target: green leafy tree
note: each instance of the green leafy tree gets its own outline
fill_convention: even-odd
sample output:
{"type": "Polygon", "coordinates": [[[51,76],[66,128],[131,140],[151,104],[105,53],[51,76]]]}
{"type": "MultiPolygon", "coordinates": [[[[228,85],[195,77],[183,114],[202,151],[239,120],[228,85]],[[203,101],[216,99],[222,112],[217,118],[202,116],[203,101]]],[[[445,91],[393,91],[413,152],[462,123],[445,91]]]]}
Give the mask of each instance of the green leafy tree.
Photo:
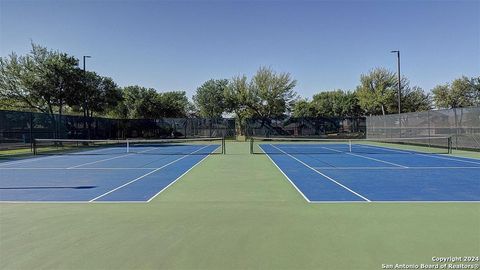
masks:
{"type": "Polygon", "coordinates": [[[196,93],[193,97],[195,104],[198,108],[201,116],[211,118],[217,118],[222,116],[226,109],[225,98],[224,94],[227,88],[228,84],[228,80],[225,79],[217,80],[212,79],[207,81],[198,88],[197,89],[196,93]]]}
{"type": "MultiPolygon", "coordinates": [[[[411,88],[409,87],[404,88],[402,92],[401,101],[401,112],[407,112],[426,111],[432,109],[432,103],[430,95],[424,92],[422,88],[415,86],[411,88]]],[[[396,102],[397,98],[396,94],[393,102],[392,100],[393,107],[391,104],[389,111],[393,111],[398,110],[396,102]]]]}
{"type": "Polygon", "coordinates": [[[361,113],[355,93],[345,92],[341,90],[337,90],[335,91],[330,91],[322,92],[318,94],[314,95],[311,104],[314,115],[312,116],[321,117],[348,117],[357,116],[361,113]]]}
{"type": "MultiPolygon", "coordinates": [[[[382,68],[376,68],[368,74],[361,76],[361,82],[355,93],[361,108],[367,114],[384,114],[398,113],[398,80],[395,73],[382,68]]],[[[421,88],[416,86],[410,87],[410,82],[406,77],[402,77],[401,82],[401,97],[400,101],[401,105],[401,112],[408,112],[423,111],[431,109],[432,104],[430,95],[424,92],[421,88]]]]}
{"type": "Polygon", "coordinates": [[[47,113],[53,117],[54,112],[62,113],[66,105],[74,104],[76,101],[73,97],[80,84],[81,73],[78,67],[78,60],[64,53],[49,50],[36,44],[32,44],[32,48],[28,55],[18,56],[13,53],[8,57],[0,58],[0,97],[5,100],[10,100],[22,107],[27,107],[34,110],[47,113]]]}
{"type": "Polygon", "coordinates": [[[186,96],[186,93],[182,91],[177,91],[158,93],[154,88],[146,88],[139,86],[127,86],[121,90],[122,101],[120,102],[110,114],[120,118],[129,119],[152,119],[166,117],[186,117],[190,105],[186,96]]]}
{"type": "Polygon", "coordinates": [[[134,85],[136,86],[128,86],[121,89],[122,101],[119,105],[117,105],[113,114],[125,119],[154,118],[157,116],[155,106],[154,107],[157,94],[155,90],[151,88],[145,88],[140,86],[134,85]]]}
{"type": "Polygon", "coordinates": [[[360,107],[368,114],[380,114],[384,115],[388,113],[387,109],[389,105],[394,98],[397,84],[395,74],[383,68],[376,68],[368,74],[362,74],[360,80],[360,85],[357,86],[356,93],[360,107]]]}
{"type": "Polygon", "coordinates": [[[234,112],[240,126],[240,133],[244,135],[247,118],[258,118],[267,119],[280,117],[291,111],[296,98],[296,94],[293,89],[297,82],[291,78],[290,74],[286,73],[282,73],[278,74],[269,68],[261,67],[249,83],[246,76],[238,76],[233,78],[224,92],[225,102],[225,110],[228,112],[234,112]]]}
{"type": "Polygon", "coordinates": [[[461,126],[464,120],[463,114],[463,110],[460,110],[460,116],[457,111],[457,108],[467,107],[471,106],[478,105],[478,78],[474,78],[470,79],[464,76],[463,77],[456,79],[450,84],[439,85],[435,87],[432,91],[435,104],[438,108],[446,108],[448,109],[453,108],[454,115],[455,119],[455,127],[461,126]]]}
{"type": "Polygon", "coordinates": [[[172,91],[166,92],[158,93],[157,100],[159,108],[159,115],[163,117],[186,117],[191,104],[190,104],[186,95],[186,92],[182,91],[172,91]]]}
{"type": "Polygon", "coordinates": [[[339,90],[334,91],[327,91],[318,93],[313,96],[313,99],[310,103],[306,100],[301,100],[296,103],[294,108],[293,115],[296,117],[353,117],[360,116],[362,113],[355,93],[339,90]]]}
{"type": "Polygon", "coordinates": [[[86,72],[83,76],[81,90],[76,93],[79,106],[83,111],[85,116],[93,117],[94,113],[98,115],[102,115],[106,112],[117,106],[122,99],[121,93],[118,87],[111,78],[100,76],[94,72],[86,72]]]}
{"type": "Polygon", "coordinates": [[[286,113],[291,111],[296,98],[296,94],[293,90],[297,82],[291,78],[290,73],[282,73],[278,74],[269,68],[261,67],[253,77],[249,85],[246,100],[246,106],[251,110],[254,117],[263,118],[275,118],[283,116],[286,113]]]}
{"type": "Polygon", "coordinates": [[[292,115],[295,117],[315,117],[313,116],[317,113],[312,109],[311,103],[306,99],[301,99],[296,102],[295,103],[292,110],[292,115]]]}
{"type": "Polygon", "coordinates": [[[252,116],[252,113],[247,106],[250,101],[251,97],[249,89],[249,85],[246,76],[238,76],[233,78],[232,79],[224,92],[225,102],[225,108],[226,112],[233,113],[235,114],[238,133],[241,135],[245,134],[246,123],[246,119],[252,116]]]}
{"type": "Polygon", "coordinates": [[[480,76],[476,77],[472,77],[470,81],[470,82],[472,89],[472,99],[474,106],[480,106],[480,76]]]}
{"type": "Polygon", "coordinates": [[[440,108],[458,108],[472,106],[476,104],[475,91],[475,87],[471,80],[464,76],[464,77],[455,80],[450,84],[439,85],[432,89],[433,97],[436,106],[440,108]]]}
{"type": "Polygon", "coordinates": [[[328,92],[321,92],[314,95],[311,104],[312,111],[313,113],[312,117],[333,117],[337,116],[341,114],[341,107],[340,101],[342,98],[342,93],[338,91],[330,91],[328,92]]]}

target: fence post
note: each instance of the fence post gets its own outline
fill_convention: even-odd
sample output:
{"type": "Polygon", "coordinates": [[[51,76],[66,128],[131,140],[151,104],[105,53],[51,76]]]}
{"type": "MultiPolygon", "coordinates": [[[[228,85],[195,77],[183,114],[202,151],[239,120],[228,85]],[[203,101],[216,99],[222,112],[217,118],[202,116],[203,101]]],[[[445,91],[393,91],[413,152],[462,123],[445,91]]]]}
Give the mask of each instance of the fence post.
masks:
{"type": "Polygon", "coordinates": [[[253,154],[253,146],[254,140],[252,136],[250,139],[250,154],[253,154]]]}

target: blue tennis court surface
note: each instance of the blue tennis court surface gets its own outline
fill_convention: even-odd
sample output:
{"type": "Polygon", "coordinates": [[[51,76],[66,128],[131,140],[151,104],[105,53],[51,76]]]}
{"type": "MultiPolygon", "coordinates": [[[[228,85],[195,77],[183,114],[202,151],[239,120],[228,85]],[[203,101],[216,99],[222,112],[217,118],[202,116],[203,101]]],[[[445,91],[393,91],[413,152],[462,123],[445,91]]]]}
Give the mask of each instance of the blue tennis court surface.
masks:
{"type": "MultiPolygon", "coordinates": [[[[140,154],[126,153],[121,149],[110,148],[93,150],[88,152],[63,155],[51,155],[15,161],[8,161],[0,163],[0,201],[25,202],[148,202],[204,159],[211,153],[218,149],[220,145],[182,145],[180,150],[183,154],[140,154]],[[93,151],[97,152],[94,156],[93,151]]],[[[179,150],[179,146],[171,146],[172,153],[179,150]]],[[[170,146],[162,147],[162,151],[168,153],[170,146]]],[[[145,151],[154,149],[145,147],[145,151]]]]}
{"type": "Polygon", "coordinates": [[[270,144],[266,143],[259,145],[262,151],[266,153],[269,157],[308,202],[322,202],[417,201],[480,201],[480,160],[456,157],[451,155],[429,154],[412,151],[384,148],[379,146],[365,145],[355,145],[355,151],[351,152],[346,150],[347,146],[340,144],[330,144],[322,146],[307,144],[270,144]],[[315,147],[322,148],[323,153],[315,149],[315,147]]]}

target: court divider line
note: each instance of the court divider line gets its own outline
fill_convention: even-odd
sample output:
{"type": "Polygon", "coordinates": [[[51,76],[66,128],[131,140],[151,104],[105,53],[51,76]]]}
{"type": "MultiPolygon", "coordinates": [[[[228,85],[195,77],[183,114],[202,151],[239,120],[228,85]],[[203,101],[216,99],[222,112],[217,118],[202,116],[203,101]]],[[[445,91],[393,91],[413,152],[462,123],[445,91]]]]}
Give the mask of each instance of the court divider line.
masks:
{"type": "Polygon", "coordinates": [[[297,191],[299,193],[300,193],[303,198],[309,203],[313,202],[311,201],[310,201],[306,195],[301,191],[287,175],[276,163],[270,156],[270,155],[265,152],[261,145],[259,145],[259,146],[262,151],[270,160],[274,165],[284,176],[297,191]]]}
{"type": "MultiPolygon", "coordinates": [[[[207,158],[209,156],[207,153],[207,155],[195,164],[182,174],[173,181],[166,186],[150,198],[146,201],[149,202],[152,200],[161,193],[172,185],[180,179],[194,168],[207,158]]],[[[220,146],[216,147],[218,148],[213,149],[211,153],[217,150],[220,146]]]]}
{"type": "Polygon", "coordinates": [[[425,154],[417,152],[416,152],[413,150],[409,152],[409,151],[396,150],[392,149],[384,148],[379,147],[362,145],[358,145],[358,146],[368,148],[381,149],[387,151],[403,153],[414,154],[429,157],[435,158],[442,159],[457,161],[467,163],[477,164],[480,165],[480,161],[478,162],[471,161],[467,160],[458,159],[449,157],[441,156],[434,154],[425,154]]]}
{"type": "Polygon", "coordinates": [[[299,162],[308,168],[310,168],[310,169],[331,181],[340,186],[359,197],[368,202],[371,202],[371,200],[370,200],[364,196],[358,193],[344,185],[340,183],[334,179],[317,170],[313,167],[310,166],[304,162],[288,153],[287,153],[279,148],[271,144],[268,144],[271,146],[282,152],[292,158],[299,162]]]}
{"type": "Polygon", "coordinates": [[[344,153],[349,155],[358,157],[367,159],[372,160],[383,163],[392,165],[403,168],[409,168],[406,166],[395,163],[386,161],[379,159],[374,158],[361,155],[347,152],[342,151],[327,147],[321,147],[332,151],[333,151],[341,153],[344,153]]]}
{"type": "Polygon", "coordinates": [[[130,184],[142,179],[147,176],[152,174],[166,167],[183,159],[211,145],[207,145],[190,153],[172,161],[160,167],[159,167],[152,171],[134,179],[118,187],[98,196],[90,200],[89,202],[92,202],[109,194],[130,184]]]}

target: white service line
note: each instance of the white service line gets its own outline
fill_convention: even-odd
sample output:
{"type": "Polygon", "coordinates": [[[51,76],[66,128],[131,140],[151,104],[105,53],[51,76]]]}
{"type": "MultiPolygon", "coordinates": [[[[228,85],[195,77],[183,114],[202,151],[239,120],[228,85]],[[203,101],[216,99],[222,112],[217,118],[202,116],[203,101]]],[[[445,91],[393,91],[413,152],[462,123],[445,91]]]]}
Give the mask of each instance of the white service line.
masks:
{"type": "MultiPolygon", "coordinates": [[[[87,165],[95,164],[98,163],[110,160],[121,158],[133,155],[136,153],[129,153],[131,154],[127,154],[110,158],[100,160],[91,162],[85,163],[78,165],[66,168],[68,169],[72,169],[87,165]]],[[[161,147],[157,147],[155,148],[146,150],[138,152],[138,154],[143,153],[150,151],[152,151],[161,147]]]]}
{"type": "Polygon", "coordinates": [[[368,202],[372,202],[369,199],[362,195],[356,192],[332,178],[319,171],[313,167],[310,166],[304,162],[290,154],[271,144],[269,145],[271,146],[282,152],[287,155],[299,162],[308,168],[321,175],[331,181],[340,186],[359,197],[368,202]]]}
{"type": "Polygon", "coordinates": [[[407,168],[409,167],[405,166],[391,162],[386,161],[374,158],[361,155],[348,152],[341,151],[334,149],[326,147],[321,147],[332,151],[333,151],[341,153],[344,153],[349,155],[358,157],[363,158],[380,162],[387,164],[388,164],[403,168],[407,168]]]}
{"type": "Polygon", "coordinates": [[[6,162],[0,163],[0,167],[1,166],[16,164],[26,163],[29,162],[40,161],[48,159],[56,158],[61,157],[60,155],[57,155],[53,156],[37,158],[34,157],[23,160],[6,162]]]}
{"type": "Polygon", "coordinates": [[[211,145],[207,145],[203,147],[192,152],[162,166],[157,168],[154,170],[141,176],[134,179],[116,188],[111,190],[92,199],[88,202],[92,202],[109,194],[115,191],[128,185],[137,181],[166,167],[187,157],[211,145]]]}
{"type": "MultiPolygon", "coordinates": [[[[162,189],[149,199],[146,201],[149,202],[152,200],[162,192],[168,188],[180,179],[194,168],[198,165],[209,156],[207,155],[198,162],[173,181],[165,187],[162,189]]],[[[212,151],[213,152],[219,148],[221,146],[219,146],[212,151]]]]}
{"type": "MultiPolygon", "coordinates": [[[[12,161],[8,162],[0,163],[0,167],[5,165],[18,164],[37,161],[42,161],[42,160],[55,158],[64,157],[64,155],[59,154],[61,155],[56,155],[45,157],[34,157],[23,160],[17,161],[12,161]]],[[[98,149],[94,150],[88,151],[88,153],[97,152],[107,150],[105,149],[98,149]]],[[[80,153],[76,153],[78,154],[71,154],[68,156],[83,155],[80,153]]]]}
{"type": "Polygon", "coordinates": [[[435,158],[442,159],[457,161],[467,163],[476,164],[480,165],[480,162],[477,162],[459,159],[441,156],[433,154],[425,154],[413,151],[411,152],[399,150],[397,150],[385,148],[370,146],[362,145],[358,145],[359,147],[372,148],[377,149],[381,149],[387,151],[403,153],[414,154],[429,157],[435,158]]]}

